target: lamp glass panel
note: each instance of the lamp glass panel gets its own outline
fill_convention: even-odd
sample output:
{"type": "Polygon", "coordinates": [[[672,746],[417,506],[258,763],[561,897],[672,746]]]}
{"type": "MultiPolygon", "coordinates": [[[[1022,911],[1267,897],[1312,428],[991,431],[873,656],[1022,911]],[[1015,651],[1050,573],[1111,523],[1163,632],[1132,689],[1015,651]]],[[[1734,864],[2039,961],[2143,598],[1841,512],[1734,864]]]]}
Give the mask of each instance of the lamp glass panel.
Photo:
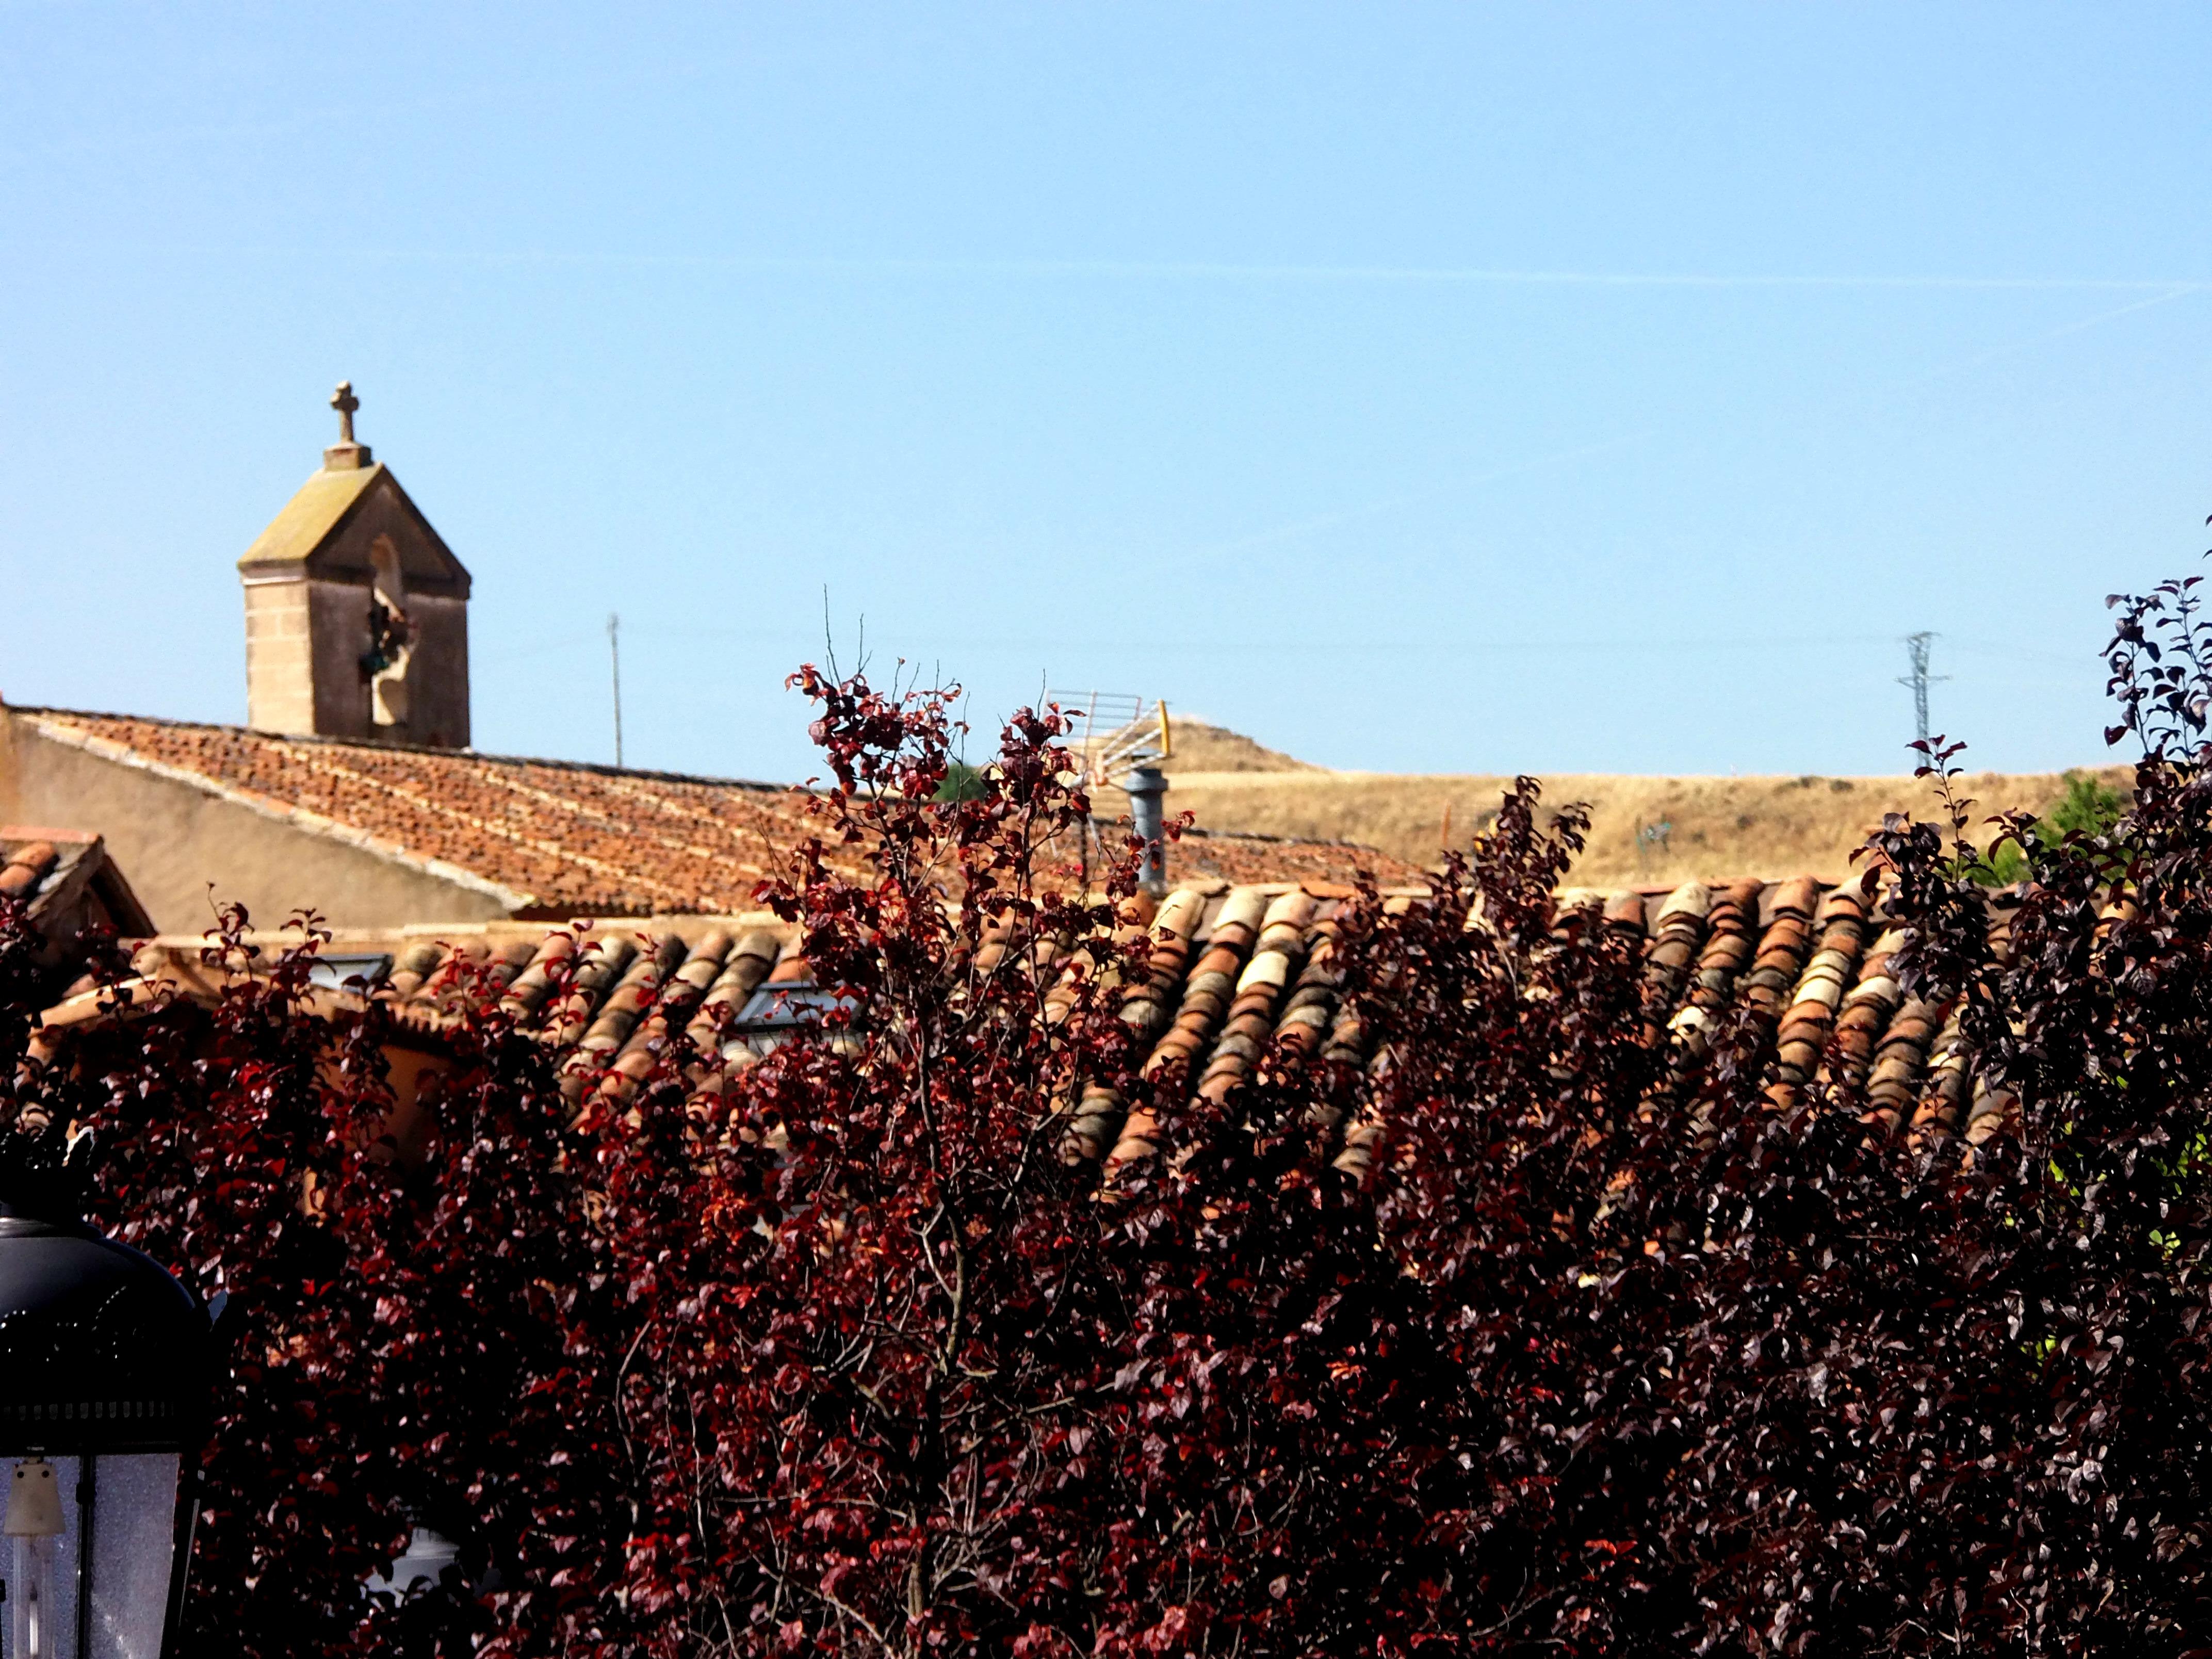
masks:
{"type": "Polygon", "coordinates": [[[179,1459],[175,1452],[100,1455],[94,1462],[91,1604],[91,1659],[160,1659],[167,1607],[175,1535],[179,1459]]]}
{"type": "MultiPolygon", "coordinates": [[[[4,1539],[6,1659],[161,1659],[174,1547],[179,1458],[175,1453],[100,1455],[92,1459],[89,1650],[80,1652],[78,1608],[84,1557],[83,1458],[50,1457],[60,1490],[63,1532],[56,1537],[4,1539]]],[[[15,1458],[0,1459],[0,1482],[12,1481],[15,1458]]]]}
{"type": "MultiPolygon", "coordinates": [[[[59,1495],[63,1530],[58,1535],[5,1538],[7,1659],[77,1659],[77,1603],[80,1517],[78,1501],[79,1459],[56,1455],[44,1460],[52,1466],[59,1495]]],[[[5,1481],[12,1488],[16,1464],[27,1459],[3,1459],[5,1481]]]]}

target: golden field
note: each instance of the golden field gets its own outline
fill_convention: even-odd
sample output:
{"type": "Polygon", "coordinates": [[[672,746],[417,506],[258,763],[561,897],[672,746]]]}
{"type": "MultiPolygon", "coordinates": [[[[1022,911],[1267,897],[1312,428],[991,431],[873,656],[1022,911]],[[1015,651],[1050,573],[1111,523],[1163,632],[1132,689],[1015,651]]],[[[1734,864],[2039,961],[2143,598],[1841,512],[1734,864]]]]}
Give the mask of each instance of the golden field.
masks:
{"type": "MultiPolygon", "coordinates": [[[[1889,811],[1936,817],[1939,807],[1929,782],[1908,776],[1685,777],[1561,775],[1542,780],[1547,806],[1586,802],[1592,815],[1588,848],[1567,878],[1571,884],[1606,887],[1670,884],[1692,878],[1815,875],[1834,880],[1851,872],[1850,855],[1889,811]]],[[[1337,772],[1307,766],[1217,726],[1177,722],[1168,811],[1189,811],[1207,829],[1366,843],[1419,865],[1433,865],[1446,842],[1462,850],[1492,821],[1508,777],[1337,772]]],[[[1975,839],[1990,838],[1982,820],[2004,808],[2045,812],[2065,793],[2063,774],[1978,774],[1959,781],[1974,802],[1975,839]]],[[[2132,779],[2127,768],[2085,768],[2124,794],[2132,779]]],[[[1103,814],[1127,810],[1116,791],[1098,802],[1103,814]]]]}

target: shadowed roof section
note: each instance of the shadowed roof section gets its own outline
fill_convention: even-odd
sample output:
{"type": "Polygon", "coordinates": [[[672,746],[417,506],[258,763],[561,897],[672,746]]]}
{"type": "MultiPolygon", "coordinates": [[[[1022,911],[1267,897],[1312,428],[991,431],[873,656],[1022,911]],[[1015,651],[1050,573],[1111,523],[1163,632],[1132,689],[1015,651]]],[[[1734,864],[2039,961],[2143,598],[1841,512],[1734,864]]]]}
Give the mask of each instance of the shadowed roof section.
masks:
{"type": "MultiPolygon", "coordinates": [[[[495,895],[509,915],[521,918],[739,914],[755,907],[755,889],[812,828],[803,793],[778,785],[313,737],[275,735],[239,727],[56,710],[18,709],[43,735],[122,764],[144,767],[287,823],[495,895]]],[[[1170,859],[1193,875],[1229,881],[1344,880],[1362,869],[1390,884],[1418,875],[1404,862],[1349,844],[1239,836],[1192,836],[1170,859]]]]}

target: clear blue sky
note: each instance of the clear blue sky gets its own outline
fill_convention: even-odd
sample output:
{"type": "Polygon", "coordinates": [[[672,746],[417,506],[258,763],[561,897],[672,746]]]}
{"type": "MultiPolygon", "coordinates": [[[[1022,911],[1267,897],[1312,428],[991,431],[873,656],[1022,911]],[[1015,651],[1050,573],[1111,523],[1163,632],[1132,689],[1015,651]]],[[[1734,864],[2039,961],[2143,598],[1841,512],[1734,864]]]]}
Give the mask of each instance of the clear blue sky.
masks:
{"type": "Polygon", "coordinates": [[[1155,695],[1326,764],[1392,769],[1836,772],[1902,770],[1911,725],[1901,634],[1937,629],[1936,719],[1986,766],[2042,769],[2100,757],[2102,596],[2195,566],[2212,507],[2212,10],[2155,6],[1248,5],[507,9],[0,3],[0,556],[9,594],[0,690],[9,700],[234,721],[245,709],[236,556],[319,460],[333,381],[355,381],[369,441],[473,570],[476,738],[493,750],[606,758],[605,614],[623,614],[628,755],[634,764],[775,778],[807,771],[803,713],[781,677],[822,648],[824,586],[839,641],[964,681],[980,726],[1049,682],[1155,695]]]}

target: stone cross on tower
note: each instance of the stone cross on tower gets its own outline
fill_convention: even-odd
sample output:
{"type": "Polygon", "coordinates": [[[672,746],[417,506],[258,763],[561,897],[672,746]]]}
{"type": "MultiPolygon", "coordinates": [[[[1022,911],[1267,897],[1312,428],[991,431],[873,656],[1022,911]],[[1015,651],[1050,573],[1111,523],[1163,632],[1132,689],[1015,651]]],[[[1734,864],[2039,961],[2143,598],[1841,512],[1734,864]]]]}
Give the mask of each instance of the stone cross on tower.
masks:
{"type": "Polygon", "coordinates": [[[325,471],[358,470],[370,465],[373,456],[368,447],[356,442],[352,418],[361,405],[349,381],[339,382],[330,404],[339,414],[340,429],[338,443],[324,450],[325,471]]]}

